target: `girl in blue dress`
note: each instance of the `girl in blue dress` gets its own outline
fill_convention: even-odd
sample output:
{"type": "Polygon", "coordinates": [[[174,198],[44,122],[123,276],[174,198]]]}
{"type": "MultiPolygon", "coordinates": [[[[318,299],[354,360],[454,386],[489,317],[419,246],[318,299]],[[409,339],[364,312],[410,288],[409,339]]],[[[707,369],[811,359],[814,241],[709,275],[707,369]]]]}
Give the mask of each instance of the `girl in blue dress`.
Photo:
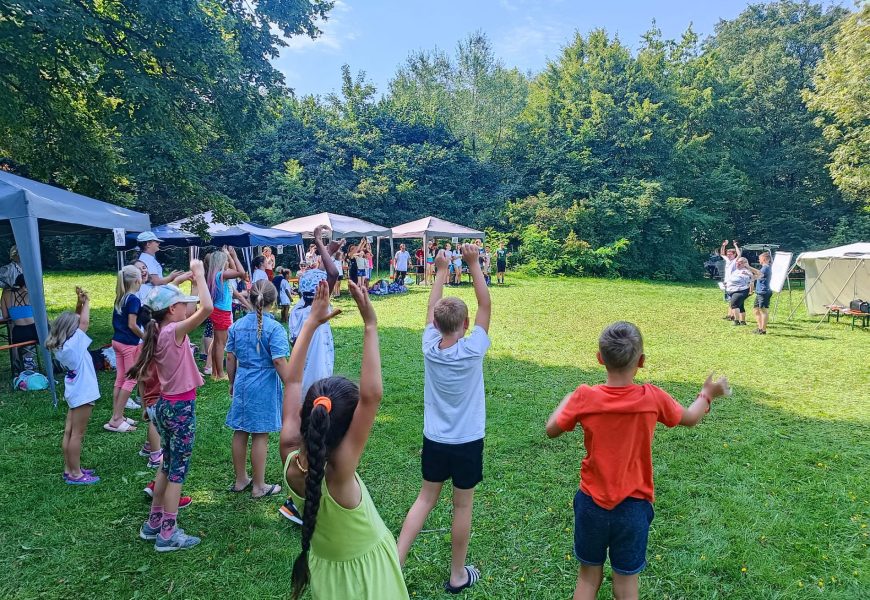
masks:
{"type": "Polygon", "coordinates": [[[283,386],[289,378],[289,343],[286,331],[270,313],[270,309],[277,299],[277,291],[273,284],[265,279],[253,284],[248,296],[255,311],[241,318],[230,327],[226,346],[229,389],[232,401],[225,424],[233,430],[232,453],[235,481],[229,491],[242,492],[250,488],[253,499],[271,496],[281,493],[281,485],[265,483],[265,467],[268,450],[269,433],[281,431],[283,386]],[[252,477],[248,475],[246,457],[249,437],[252,437],[250,454],[252,477]]]}

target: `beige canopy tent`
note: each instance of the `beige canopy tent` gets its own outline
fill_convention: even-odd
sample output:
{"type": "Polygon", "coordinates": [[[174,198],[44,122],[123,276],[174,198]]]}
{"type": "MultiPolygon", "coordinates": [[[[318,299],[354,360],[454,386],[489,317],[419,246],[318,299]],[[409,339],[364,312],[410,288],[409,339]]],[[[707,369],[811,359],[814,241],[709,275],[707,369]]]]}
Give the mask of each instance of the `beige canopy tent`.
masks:
{"type": "MultiPolygon", "coordinates": [[[[392,238],[406,238],[421,239],[425,250],[429,240],[437,238],[485,239],[485,232],[473,229],[432,216],[428,216],[392,228],[392,238]]],[[[391,240],[391,255],[394,253],[391,240]]]]}
{"type": "Polygon", "coordinates": [[[870,300],[870,243],[863,242],[814,252],[801,253],[795,263],[806,272],[806,281],[805,303],[809,314],[825,314],[828,310],[826,305],[848,306],[851,300],[858,299],[870,300]]]}

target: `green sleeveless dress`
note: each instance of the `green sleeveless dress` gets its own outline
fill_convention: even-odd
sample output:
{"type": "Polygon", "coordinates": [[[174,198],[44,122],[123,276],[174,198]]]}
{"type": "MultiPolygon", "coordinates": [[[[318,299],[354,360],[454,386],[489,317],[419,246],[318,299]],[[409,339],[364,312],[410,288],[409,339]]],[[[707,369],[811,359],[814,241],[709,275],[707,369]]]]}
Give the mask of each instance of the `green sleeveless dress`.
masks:
{"type": "MultiPolygon", "coordinates": [[[[309,567],[311,575],[310,592],[314,600],[358,599],[363,600],[400,600],[409,598],[399,562],[396,541],[383,522],[366,487],[359,476],[354,474],[361,490],[361,503],[353,509],[343,508],[330,496],[325,479],[322,484],[322,494],[309,556],[309,567]]],[[[291,461],[297,456],[298,450],[288,456],[284,466],[285,483],[293,500],[302,512],[306,500],[294,492],[286,478],[286,473],[291,461]]]]}

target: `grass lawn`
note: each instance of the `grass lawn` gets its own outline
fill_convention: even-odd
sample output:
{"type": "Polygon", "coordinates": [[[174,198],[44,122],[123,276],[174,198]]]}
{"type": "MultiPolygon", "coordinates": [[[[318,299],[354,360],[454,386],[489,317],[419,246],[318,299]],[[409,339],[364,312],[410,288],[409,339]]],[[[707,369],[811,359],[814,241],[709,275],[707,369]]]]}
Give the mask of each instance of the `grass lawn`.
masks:
{"type": "MultiPolygon", "coordinates": [[[[485,364],[488,415],[484,482],[478,487],[469,561],[480,568],[483,580],[465,597],[495,599],[553,599],[570,597],[578,567],[571,555],[573,518],[571,507],[583,450],[579,432],[549,441],[542,432],[546,418],[562,396],[581,383],[601,383],[605,377],[595,358],[598,333],[609,322],[625,318],[639,325],[646,339],[647,367],[640,374],[687,404],[709,370],[727,373],[735,395],[717,402],[707,419],[695,429],[658,427],[654,450],[657,499],[641,593],[643,598],[867,598],[870,593],[870,370],[867,366],[870,332],[834,323],[815,329],[815,318],[773,323],[768,337],[750,335],[753,327],[736,328],[720,319],[726,308],[712,283],[689,285],[586,279],[526,279],[508,276],[509,286],[493,289],[492,347],[485,364]]],[[[104,481],[95,487],[77,488],[62,484],[60,444],[67,405],[53,410],[45,392],[0,394],[0,598],[207,598],[288,597],[292,563],[299,550],[299,530],[276,513],[281,499],[255,501],[225,491],[232,481],[229,431],[223,424],[229,404],[226,384],[209,383],[200,391],[198,435],[186,491],[195,502],[181,513],[180,526],[204,538],[200,548],[161,556],[136,536],[149,507],[141,488],[153,476],[137,453],[145,433],[111,434],[101,429],[110,414],[112,374],[100,375],[103,398],[97,403],[83,448],[83,465],[97,468],[104,481]]],[[[397,534],[418,490],[422,421],[422,365],[420,344],[427,292],[421,289],[404,296],[377,299],[386,396],[359,470],[389,528],[397,534]]],[[[440,598],[448,571],[451,504],[445,495],[410,554],[405,574],[412,598],[440,598]]],[[[52,312],[73,306],[75,284],[88,288],[94,300],[91,335],[100,345],[110,340],[113,279],[107,275],[51,274],[45,284],[52,312]]],[[[343,315],[334,322],[337,373],[358,377],[362,323],[348,299],[342,300],[343,315]]],[[[282,479],[274,435],[268,473],[271,482],[282,479]]],[[[474,292],[467,285],[457,293],[471,304],[474,292]]],[[[5,356],[0,362],[0,379],[10,380],[5,356]]],[[[786,298],[781,298],[778,321],[784,321],[786,298]]],[[[607,580],[599,597],[611,597],[607,580]]]]}

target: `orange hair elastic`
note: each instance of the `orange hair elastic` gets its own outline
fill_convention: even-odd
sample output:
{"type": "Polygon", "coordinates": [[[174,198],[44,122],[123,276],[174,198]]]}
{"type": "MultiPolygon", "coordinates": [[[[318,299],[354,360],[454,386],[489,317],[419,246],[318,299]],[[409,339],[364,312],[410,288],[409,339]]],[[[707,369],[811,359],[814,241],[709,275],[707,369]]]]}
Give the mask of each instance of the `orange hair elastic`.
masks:
{"type": "Polygon", "coordinates": [[[320,396],[314,400],[313,405],[314,407],[319,406],[323,406],[328,414],[331,412],[332,404],[330,398],[324,396],[320,396]]]}

